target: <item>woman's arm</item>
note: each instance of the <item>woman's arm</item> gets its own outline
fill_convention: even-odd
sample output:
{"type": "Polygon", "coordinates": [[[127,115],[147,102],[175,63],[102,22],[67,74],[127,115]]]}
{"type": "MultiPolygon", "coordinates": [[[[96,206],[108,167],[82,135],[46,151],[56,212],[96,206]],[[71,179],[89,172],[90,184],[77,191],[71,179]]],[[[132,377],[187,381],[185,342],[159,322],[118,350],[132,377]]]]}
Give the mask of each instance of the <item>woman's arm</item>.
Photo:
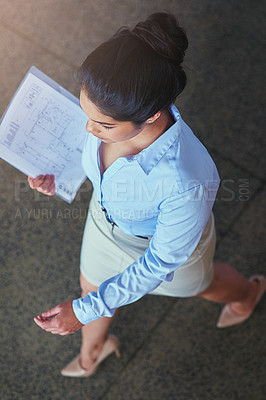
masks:
{"type": "Polygon", "coordinates": [[[117,308],[136,301],[159,286],[164,281],[171,281],[175,270],[186,262],[198,244],[211,212],[214,200],[214,193],[208,193],[208,189],[201,184],[180,195],[173,196],[162,202],[154,236],[151,239],[149,247],[140,258],[130,265],[121,273],[107,280],[100,285],[97,292],[90,292],[86,297],[74,300],[70,309],[71,302],[63,303],[41,315],[35,322],[42,328],[50,332],[63,335],[74,332],[84,325],[104,316],[111,317],[117,308]]]}
{"type": "Polygon", "coordinates": [[[76,316],[84,325],[100,317],[104,316],[111,317],[114,313],[116,308],[136,301],[159,286],[164,281],[171,281],[175,270],[186,262],[195,249],[201,237],[210,215],[214,200],[214,194],[212,190],[211,194],[204,185],[199,185],[180,195],[172,196],[161,203],[155,234],[151,239],[149,247],[142,256],[128,267],[121,273],[102,283],[97,292],[91,292],[83,299],[81,298],[73,301],[73,309],[76,316]]]}

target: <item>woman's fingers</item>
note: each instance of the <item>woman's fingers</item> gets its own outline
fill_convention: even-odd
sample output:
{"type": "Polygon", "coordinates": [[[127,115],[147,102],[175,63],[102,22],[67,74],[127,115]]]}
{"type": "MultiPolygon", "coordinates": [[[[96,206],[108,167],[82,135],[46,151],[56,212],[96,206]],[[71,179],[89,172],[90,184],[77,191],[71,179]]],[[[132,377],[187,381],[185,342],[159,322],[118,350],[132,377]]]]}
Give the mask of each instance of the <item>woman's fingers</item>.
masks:
{"type": "Polygon", "coordinates": [[[72,301],[67,301],[69,302],[62,303],[41,314],[34,318],[35,323],[41,328],[48,332],[54,334],[58,334],[63,336],[69,334],[71,334],[82,328],[83,324],[78,320],[74,313],[72,306],[72,301]]]}
{"type": "Polygon", "coordinates": [[[50,192],[50,190],[51,190],[54,183],[54,176],[52,175],[45,175],[45,177],[43,183],[41,184],[41,188],[42,187],[44,191],[46,191],[50,192]]]}
{"type": "Polygon", "coordinates": [[[40,175],[35,178],[29,177],[28,176],[28,181],[31,188],[50,196],[54,195],[55,191],[55,179],[54,175],[51,175],[47,174],[45,175],[40,175]]]}
{"type": "Polygon", "coordinates": [[[44,180],[40,187],[43,193],[49,195],[53,195],[55,192],[55,186],[54,179],[54,175],[45,175],[44,180]]]}
{"type": "Polygon", "coordinates": [[[35,189],[41,185],[44,179],[44,175],[40,175],[35,178],[29,177],[28,176],[28,181],[31,188],[34,189],[35,189]]]}

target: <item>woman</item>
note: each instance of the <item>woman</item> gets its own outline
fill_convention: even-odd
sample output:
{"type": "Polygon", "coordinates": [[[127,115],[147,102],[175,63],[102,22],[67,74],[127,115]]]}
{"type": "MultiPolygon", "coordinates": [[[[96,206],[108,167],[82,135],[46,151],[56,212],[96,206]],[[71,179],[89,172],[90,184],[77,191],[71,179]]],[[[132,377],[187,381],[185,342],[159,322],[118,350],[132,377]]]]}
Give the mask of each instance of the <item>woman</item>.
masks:
{"type": "MultiPolygon", "coordinates": [[[[173,103],[186,85],[186,75],[181,66],[188,43],[185,31],[178,25],[174,16],[166,13],[155,13],[144,22],[138,23],[134,29],[121,28],[114,36],[91,53],[84,62],[79,71],[81,85],[80,104],[88,118],[86,129],[89,134],[86,139],[82,157],[83,167],[94,187],[82,243],[80,280],[82,291],[82,298],[61,304],[35,318],[35,322],[48,332],[62,335],[73,333],[82,327],[82,344],[80,354],[61,371],[64,376],[85,377],[93,374],[101,361],[114,351],[119,355],[117,338],[106,334],[118,307],[137,301],[147,293],[179,297],[199,296],[212,301],[226,303],[217,326],[223,327],[242,322],[248,318],[265,290],[266,280],[263,276],[254,276],[248,280],[228,264],[213,262],[215,243],[215,229],[212,208],[219,185],[219,177],[215,166],[209,154],[182,119],[173,103]]],[[[29,179],[30,186],[48,195],[53,195],[55,190],[54,177],[47,175],[29,179]]]]}

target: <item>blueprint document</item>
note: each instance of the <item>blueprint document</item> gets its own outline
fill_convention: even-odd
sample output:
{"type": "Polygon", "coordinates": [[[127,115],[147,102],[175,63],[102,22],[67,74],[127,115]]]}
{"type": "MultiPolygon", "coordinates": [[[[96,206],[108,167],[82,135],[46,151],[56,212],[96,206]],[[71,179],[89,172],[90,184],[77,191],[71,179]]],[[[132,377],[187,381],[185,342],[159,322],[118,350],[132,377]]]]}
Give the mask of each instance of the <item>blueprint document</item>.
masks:
{"type": "Polygon", "coordinates": [[[36,68],[31,67],[18,89],[1,120],[0,131],[0,157],[27,175],[33,177],[42,174],[55,174],[56,194],[69,203],[72,202],[78,190],[86,178],[81,163],[82,150],[86,134],[85,126],[88,118],[79,105],[79,100],[69,92],[59,85],[36,68]]]}

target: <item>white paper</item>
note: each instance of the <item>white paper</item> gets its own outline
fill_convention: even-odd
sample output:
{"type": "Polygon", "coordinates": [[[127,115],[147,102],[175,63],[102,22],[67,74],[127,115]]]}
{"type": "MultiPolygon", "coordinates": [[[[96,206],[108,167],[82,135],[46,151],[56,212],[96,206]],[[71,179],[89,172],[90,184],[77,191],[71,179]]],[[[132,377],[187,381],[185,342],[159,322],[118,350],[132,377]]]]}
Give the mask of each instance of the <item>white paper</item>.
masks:
{"type": "Polygon", "coordinates": [[[85,126],[88,118],[79,105],[79,100],[36,68],[32,66],[21,84],[2,118],[0,128],[0,157],[27,175],[33,177],[42,174],[55,174],[56,194],[69,203],[72,202],[78,190],[86,178],[81,163],[82,150],[86,134],[85,126]]]}

